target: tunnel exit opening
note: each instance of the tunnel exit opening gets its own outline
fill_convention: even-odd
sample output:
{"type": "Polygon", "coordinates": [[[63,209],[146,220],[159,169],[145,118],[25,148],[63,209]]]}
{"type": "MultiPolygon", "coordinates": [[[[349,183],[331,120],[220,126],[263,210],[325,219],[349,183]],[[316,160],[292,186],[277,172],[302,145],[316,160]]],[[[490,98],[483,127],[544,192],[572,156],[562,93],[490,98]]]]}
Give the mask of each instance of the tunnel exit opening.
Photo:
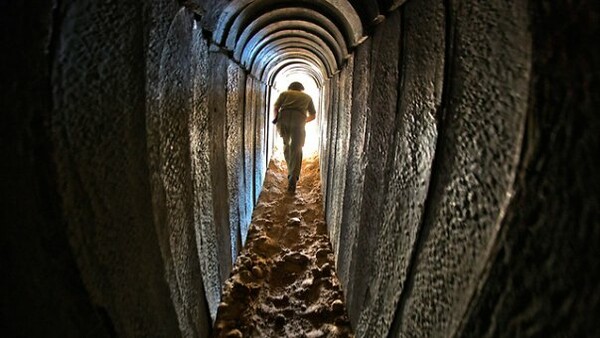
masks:
{"type": "MultiPolygon", "coordinates": [[[[323,100],[323,86],[322,75],[317,68],[309,64],[296,64],[292,63],[274,74],[272,74],[272,80],[268,95],[268,112],[269,120],[272,121],[275,115],[274,109],[274,105],[280,93],[284,92],[292,82],[296,81],[302,83],[304,87],[304,92],[311,97],[318,114],[322,114],[323,100]]],[[[304,158],[317,156],[320,148],[320,124],[318,118],[306,124],[305,128],[306,132],[306,138],[303,150],[304,158]]],[[[269,134],[272,135],[272,158],[276,160],[283,160],[283,146],[282,139],[278,136],[275,124],[270,124],[270,129],[269,134]]]]}

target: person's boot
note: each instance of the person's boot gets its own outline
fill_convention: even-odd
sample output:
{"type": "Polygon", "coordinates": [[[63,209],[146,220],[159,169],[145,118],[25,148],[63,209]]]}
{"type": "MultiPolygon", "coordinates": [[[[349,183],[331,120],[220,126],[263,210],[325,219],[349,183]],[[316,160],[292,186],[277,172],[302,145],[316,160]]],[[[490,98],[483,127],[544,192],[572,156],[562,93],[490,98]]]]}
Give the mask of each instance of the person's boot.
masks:
{"type": "Polygon", "coordinates": [[[297,180],[293,177],[289,177],[289,182],[288,186],[287,191],[291,193],[295,193],[297,180]]]}

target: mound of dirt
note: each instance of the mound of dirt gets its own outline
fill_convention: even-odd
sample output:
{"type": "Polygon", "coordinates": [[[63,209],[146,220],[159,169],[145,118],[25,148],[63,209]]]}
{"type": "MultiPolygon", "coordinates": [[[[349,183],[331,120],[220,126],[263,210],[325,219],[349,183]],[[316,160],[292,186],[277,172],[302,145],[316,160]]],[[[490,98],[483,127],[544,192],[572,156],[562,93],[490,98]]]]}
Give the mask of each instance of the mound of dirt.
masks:
{"type": "Polygon", "coordinates": [[[324,219],[320,184],[318,156],[311,156],[303,161],[301,177],[295,194],[286,193],[287,181],[287,171],[284,162],[274,159],[270,164],[266,176],[264,186],[255,209],[247,240],[246,246],[237,259],[230,278],[226,282],[214,329],[214,337],[353,337],[343,300],[343,295],[334,268],[333,256],[324,219]]]}

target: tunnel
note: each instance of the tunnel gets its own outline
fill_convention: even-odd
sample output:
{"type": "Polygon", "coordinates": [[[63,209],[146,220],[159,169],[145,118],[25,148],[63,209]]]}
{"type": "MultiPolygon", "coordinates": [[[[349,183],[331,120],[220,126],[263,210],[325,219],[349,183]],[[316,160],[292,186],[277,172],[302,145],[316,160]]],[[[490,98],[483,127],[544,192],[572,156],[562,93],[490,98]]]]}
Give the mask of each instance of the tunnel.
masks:
{"type": "Polygon", "coordinates": [[[2,72],[2,268],[3,272],[2,335],[8,337],[210,337],[223,286],[246,239],[248,228],[278,136],[271,122],[273,100],[285,87],[282,77],[309,79],[317,90],[317,140],[325,218],[350,321],[357,337],[600,337],[600,176],[598,172],[600,55],[596,40],[600,32],[598,1],[322,0],[245,0],[61,1],[0,3],[3,53],[2,72]]]}

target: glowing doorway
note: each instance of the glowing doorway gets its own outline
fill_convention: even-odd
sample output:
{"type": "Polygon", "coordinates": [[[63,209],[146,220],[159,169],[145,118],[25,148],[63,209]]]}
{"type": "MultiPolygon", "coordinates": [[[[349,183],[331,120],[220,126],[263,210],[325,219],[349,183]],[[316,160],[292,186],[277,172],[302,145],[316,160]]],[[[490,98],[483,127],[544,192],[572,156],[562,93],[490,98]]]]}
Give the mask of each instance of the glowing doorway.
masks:
{"type": "MultiPolygon", "coordinates": [[[[274,115],[273,108],[275,102],[280,93],[288,89],[289,84],[295,81],[302,83],[305,89],[304,92],[311,96],[315,107],[317,111],[317,115],[322,113],[321,109],[321,90],[312,76],[305,73],[299,72],[287,72],[283,71],[275,78],[271,92],[269,110],[269,115],[272,120],[274,115]]],[[[306,140],[303,149],[303,154],[305,158],[318,155],[319,146],[319,138],[320,136],[318,118],[306,124],[305,128],[306,132],[306,140]]],[[[274,128],[275,132],[275,136],[273,148],[273,159],[283,160],[283,144],[281,139],[274,128]]]]}

